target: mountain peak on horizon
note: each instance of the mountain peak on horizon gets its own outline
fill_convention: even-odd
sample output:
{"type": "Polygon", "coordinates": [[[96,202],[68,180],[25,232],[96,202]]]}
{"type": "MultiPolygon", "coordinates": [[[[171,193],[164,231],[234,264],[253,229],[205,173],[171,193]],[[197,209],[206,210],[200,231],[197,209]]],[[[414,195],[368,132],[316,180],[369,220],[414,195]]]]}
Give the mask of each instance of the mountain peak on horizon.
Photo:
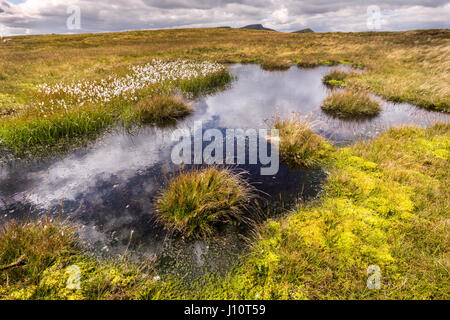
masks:
{"type": "Polygon", "coordinates": [[[241,27],[241,29],[256,30],[271,31],[277,31],[272,29],[264,27],[262,24],[252,24],[250,25],[246,25],[248,26],[241,27]]]}

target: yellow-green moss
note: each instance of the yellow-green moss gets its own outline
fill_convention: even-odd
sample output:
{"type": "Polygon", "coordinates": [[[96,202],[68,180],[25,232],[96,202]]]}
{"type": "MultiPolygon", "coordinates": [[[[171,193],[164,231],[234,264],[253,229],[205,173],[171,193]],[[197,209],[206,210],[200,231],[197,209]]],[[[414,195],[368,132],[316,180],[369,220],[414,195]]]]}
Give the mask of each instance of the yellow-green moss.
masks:
{"type": "MultiPolygon", "coordinates": [[[[249,253],[239,261],[232,271],[224,276],[209,274],[195,282],[186,283],[179,279],[168,278],[163,281],[156,281],[128,263],[102,264],[75,251],[67,250],[55,254],[54,259],[31,275],[25,272],[6,287],[4,274],[0,274],[0,298],[8,299],[259,299],[448,299],[448,281],[449,259],[448,255],[449,213],[450,202],[448,191],[450,179],[448,154],[450,149],[450,124],[439,124],[427,130],[410,127],[392,130],[371,141],[358,143],[350,147],[333,150],[329,176],[320,200],[301,206],[278,220],[270,219],[257,232],[249,253]],[[67,278],[67,266],[77,263],[82,271],[82,290],[78,292],[68,291],[65,285],[67,278]],[[381,268],[381,290],[367,289],[367,269],[372,264],[381,268]]],[[[1,264],[11,263],[22,253],[10,238],[3,236],[0,242],[4,247],[0,252],[1,264]]],[[[34,239],[42,230],[31,237],[19,238],[34,239]]],[[[59,229],[48,229],[54,234],[59,229]]]]}

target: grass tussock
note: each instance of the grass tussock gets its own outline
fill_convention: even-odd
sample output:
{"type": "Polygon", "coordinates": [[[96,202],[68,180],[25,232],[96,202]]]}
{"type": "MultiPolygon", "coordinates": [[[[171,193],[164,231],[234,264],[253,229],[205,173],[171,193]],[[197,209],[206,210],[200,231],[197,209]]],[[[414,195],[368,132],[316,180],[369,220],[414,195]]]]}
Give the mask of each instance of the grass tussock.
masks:
{"type": "Polygon", "coordinates": [[[349,73],[343,71],[335,70],[324,76],[322,80],[325,85],[332,87],[345,87],[347,86],[346,82],[345,82],[349,75],[349,73]]]}
{"type": "Polygon", "coordinates": [[[306,167],[313,167],[318,165],[328,158],[330,151],[332,148],[328,142],[320,136],[313,133],[310,123],[306,120],[296,116],[294,116],[286,120],[283,120],[279,118],[276,119],[273,125],[275,129],[278,129],[281,141],[280,144],[280,154],[282,159],[293,166],[306,167]]]}
{"type": "Polygon", "coordinates": [[[262,69],[266,71],[286,71],[290,69],[292,65],[293,64],[289,61],[285,60],[265,60],[260,64],[262,69]]]}
{"type": "Polygon", "coordinates": [[[211,167],[205,169],[182,172],[172,180],[158,198],[156,206],[159,220],[167,229],[179,232],[187,237],[206,238],[212,235],[215,224],[228,222],[232,219],[243,220],[245,212],[254,196],[254,188],[245,181],[241,174],[237,174],[228,169],[211,167]]]}
{"type": "Polygon", "coordinates": [[[207,94],[215,92],[218,90],[223,90],[229,85],[232,80],[232,76],[228,70],[225,68],[218,72],[201,77],[192,79],[178,81],[176,84],[177,88],[190,95],[193,97],[197,97],[202,94],[207,94]]]}
{"type": "Polygon", "coordinates": [[[321,107],[323,111],[337,117],[342,118],[374,117],[378,115],[381,111],[380,104],[370,98],[370,94],[366,92],[361,92],[354,90],[347,90],[339,92],[334,92],[325,99],[321,107]]]}
{"type": "Polygon", "coordinates": [[[158,96],[148,97],[142,100],[135,106],[134,111],[136,113],[136,117],[143,123],[151,123],[162,124],[179,119],[191,113],[192,111],[192,107],[184,102],[181,98],[167,95],[156,95],[158,96]]]}
{"type": "Polygon", "coordinates": [[[45,219],[26,223],[11,221],[1,227],[0,232],[0,299],[15,300],[55,300],[59,300],[138,299],[155,289],[157,283],[150,274],[154,271],[149,263],[139,265],[132,263],[125,258],[120,261],[100,261],[83,253],[78,243],[74,228],[63,223],[45,219]],[[74,275],[74,270],[79,270],[79,287],[68,286],[69,278],[74,275]]]}

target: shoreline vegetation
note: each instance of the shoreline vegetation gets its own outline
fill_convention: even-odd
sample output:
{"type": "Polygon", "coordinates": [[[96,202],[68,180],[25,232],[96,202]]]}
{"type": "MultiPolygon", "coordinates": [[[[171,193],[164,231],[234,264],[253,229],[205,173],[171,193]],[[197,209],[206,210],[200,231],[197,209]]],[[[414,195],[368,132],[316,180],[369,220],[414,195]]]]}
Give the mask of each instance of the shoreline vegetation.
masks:
{"type": "Polygon", "coordinates": [[[319,33],[296,34],[268,32],[240,29],[213,29],[182,29],[94,34],[24,36],[11,37],[12,41],[0,46],[0,104],[1,114],[13,114],[28,107],[39,85],[47,83],[69,82],[83,80],[98,80],[112,74],[126,75],[129,65],[138,66],[155,59],[170,60],[184,59],[198,61],[215,61],[222,64],[233,63],[258,63],[270,66],[295,64],[300,67],[312,67],[323,65],[350,64],[358,68],[364,68],[364,73],[352,75],[348,81],[353,85],[370,91],[393,102],[409,102],[426,109],[450,112],[450,98],[448,88],[448,74],[450,30],[444,29],[397,32],[319,33]]]}
{"type": "Polygon", "coordinates": [[[133,66],[130,71],[123,76],[115,75],[92,81],[85,80],[69,83],[62,82],[51,85],[44,84],[39,86],[29,107],[0,119],[0,148],[19,156],[35,147],[52,147],[63,141],[90,136],[116,124],[120,124],[126,127],[134,124],[149,123],[159,124],[175,120],[187,114],[193,109],[179,98],[173,96],[173,91],[178,90],[189,97],[212,91],[228,84],[231,80],[231,75],[225,66],[213,63],[179,60],[172,62],[153,60],[151,63],[139,66],[133,66]]]}
{"type": "Polygon", "coordinates": [[[151,265],[138,265],[122,257],[121,261],[99,261],[89,256],[78,245],[73,228],[60,222],[47,220],[26,223],[10,222],[0,228],[0,266],[7,266],[24,257],[24,264],[0,272],[0,299],[448,299],[448,215],[449,199],[447,195],[449,181],[448,162],[450,154],[450,124],[437,124],[427,129],[408,127],[393,129],[370,141],[360,142],[348,147],[334,149],[327,166],[330,173],[321,197],[312,203],[301,205],[283,217],[266,221],[257,231],[248,253],[225,276],[209,275],[191,284],[172,278],[160,279],[151,265]],[[382,275],[382,290],[367,290],[367,268],[371,265],[379,265],[382,275]],[[80,290],[67,289],[66,284],[70,275],[66,269],[75,264],[80,267],[82,276],[80,290]],[[392,193],[392,185],[397,192],[392,193]]]}

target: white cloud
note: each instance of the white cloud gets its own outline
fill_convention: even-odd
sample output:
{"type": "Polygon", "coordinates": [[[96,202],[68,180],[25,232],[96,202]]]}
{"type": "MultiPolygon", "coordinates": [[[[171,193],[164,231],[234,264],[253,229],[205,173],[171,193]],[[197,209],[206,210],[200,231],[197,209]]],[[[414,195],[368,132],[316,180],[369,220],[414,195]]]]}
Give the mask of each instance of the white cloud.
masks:
{"type": "Polygon", "coordinates": [[[304,1],[292,0],[213,0],[209,1],[195,0],[118,0],[105,2],[90,0],[28,0],[19,4],[13,4],[4,0],[0,0],[0,24],[6,34],[23,34],[28,30],[33,33],[101,32],[141,29],[151,29],[185,27],[210,27],[227,25],[237,27],[248,24],[261,23],[281,31],[292,31],[302,28],[309,27],[317,31],[367,31],[367,8],[370,4],[379,6],[382,14],[381,30],[399,30],[433,28],[449,28],[450,4],[445,0],[365,0],[361,1],[353,0],[334,1],[318,0],[308,0],[304,1]],[[81,30],[70,30],[66,28],[67,6],[78,5],[81,10],[81,30]]]}

